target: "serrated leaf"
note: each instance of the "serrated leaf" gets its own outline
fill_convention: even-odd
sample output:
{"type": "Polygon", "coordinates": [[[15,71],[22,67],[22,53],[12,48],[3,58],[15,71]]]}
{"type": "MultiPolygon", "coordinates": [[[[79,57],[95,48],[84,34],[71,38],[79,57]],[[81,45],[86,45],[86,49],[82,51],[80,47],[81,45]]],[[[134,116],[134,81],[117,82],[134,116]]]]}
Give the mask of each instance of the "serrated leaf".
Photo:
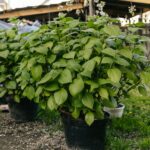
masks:
{"type": "Polygon", "coordinates": [[[94,101],[94,99],[92,95],[93,94],[87,93],[82,97],[82,101],[83,105],[87,107],[88,108],[93,109],[94,101]]]}
{"type": "Polygon", "coordinates": [[[86,113],[85,117],[85,121],[89,126],[92,125],[93,121],[94,123],[94,113],[93,112],[90,112],[86,113]]]}
{"type": "Polygon", "coordinates": [[[79,77],[75,79],[74,78],[73,83],[72,82],[69,86],[69,91],[72,96],[75,96],[79,94],[84,88],[84,83],[81,77],[79,77]]]}
{"type": "Polygon", "coordinates": [[[107,70],[107,74],[111,81],[116,83],[120,83],[119,82],[121,78],[121,74],[122,74],[120,70],[116,68],[112,68],[114,69],[109,69],[107,70]]]}
{"type": "Polygon", "coordinates": [[[43,70],[41,65],[35,65],[37,66],[33,66],[31,69],[31,74],[33,78],[33,79],[37,81],[41,79],[41,77],[43,70]]]}
{"type": "Polygon", "coordinates": [[[56,109],[57,109],[57,104],[55,102],[54,96],[50,96],[47,102],[47,107],[52,111],[56,109]]]}
{"type": "Polygon", "coordinates": [[[62,84],[66,84],[72,82],[72,75],[70,70],[68,69],[64,69],[61,73],[59,79],[58,77],[58,82],[62,84]]]}
{"type": "Polygon", "coordinates": [[[24,91],[23,94],[23,96],[25,96],[30,100],[32,100],[34,98],[35,94],[35,90],[33,86],[27,86],[24,91]]]}
{"type": "Polygon", "coordinates": [[[54,93],[54,95],[55,101],[58,106],[63,104],[67,99],[68,98],[68,94],[66,90],[63,88],[58,91],[54,93]]]}

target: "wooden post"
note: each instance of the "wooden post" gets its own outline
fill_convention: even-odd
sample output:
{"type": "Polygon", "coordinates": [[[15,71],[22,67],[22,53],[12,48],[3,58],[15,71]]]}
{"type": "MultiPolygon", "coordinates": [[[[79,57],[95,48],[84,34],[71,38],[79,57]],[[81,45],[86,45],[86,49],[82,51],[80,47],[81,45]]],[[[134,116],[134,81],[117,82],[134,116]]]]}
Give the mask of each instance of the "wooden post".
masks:
{"type": "Polygon", "coordinates": [[[94,14],[94,4],[93,0],[89,0],[89,16],[93,16],[94,14]]]}

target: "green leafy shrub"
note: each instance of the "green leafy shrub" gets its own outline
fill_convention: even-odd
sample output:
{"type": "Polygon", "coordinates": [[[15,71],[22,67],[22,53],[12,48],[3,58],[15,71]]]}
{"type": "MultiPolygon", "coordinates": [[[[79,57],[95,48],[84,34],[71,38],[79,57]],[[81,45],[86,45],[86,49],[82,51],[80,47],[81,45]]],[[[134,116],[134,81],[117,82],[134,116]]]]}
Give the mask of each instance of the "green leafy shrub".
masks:
{"type": "Polygon", "coordinates": [[[50,110],[63,109],[71,114],[75,119],[79,118],[84,118],[87,124],[91,125],[95,119],[104,119],[103,106],[107,106],[116,107],[120,100],[128,96],[129,92],[137,91],[139,95],[146,95],[149,90],[150,77],[149,62],[144,55],[144,49],[145,51],[144,43],[147,39],[147,38],[134,34],[134,30],[127,30],[127,32],[123,32],[117,24],[117,21],[106,16],[93,18],[89,19],[86,23],[69,17],[60,16],[60,17],[51,22],[47,25],[43,25],[38,31],[30,33],[24,38],[23,43],[13,58],[19,56],[19,65],[15,73],[15,78],[19,89],[21,89],[21,95],[40,104],[43,109],[49,108],[50,110]]]}

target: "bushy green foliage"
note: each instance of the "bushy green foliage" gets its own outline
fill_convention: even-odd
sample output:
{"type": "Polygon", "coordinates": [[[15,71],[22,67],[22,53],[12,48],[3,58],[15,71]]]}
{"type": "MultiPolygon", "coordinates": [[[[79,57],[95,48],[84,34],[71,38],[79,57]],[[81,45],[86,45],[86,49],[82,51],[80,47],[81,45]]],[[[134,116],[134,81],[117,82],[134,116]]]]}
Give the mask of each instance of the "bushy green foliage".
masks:
{"type": "Polygon", "coordinates": [[[91,125],[95,119],[104,119],[103,106],[107,106],[116,107],[119,100],[128,96],[129,91],[133,92],[133,89],[139,93],[139,95],[147,95],[147,91],[149,91],[150,77],[149,63],[147,59],[144,55],[144,42],[148,39],[135,34],[132,26],[127,32],[123,32],[117,24],[117,21],[106,16],[90,18],[87,22],[84,22],[60,15],[58,18],[46,25],[41,26],[39,30],[26,35],[16,35],[15,30],[1,32],[8,35],[6,39],[1,38],[0,50],[0,57],[2,58],[1,65],[2,70],[0,76],[2,85],[1,92],[1,96],[5,95],[6,93],[14,95],[16,101],[20,101],[21,97],[26,97],[30,100],[33,100],[37,103],[44,109],[57,110],[64,109],[70,112],[74,118],[84,117],[87,124],[91,125]],[[5,77],[2,76],[6,73],[5,77]]]}

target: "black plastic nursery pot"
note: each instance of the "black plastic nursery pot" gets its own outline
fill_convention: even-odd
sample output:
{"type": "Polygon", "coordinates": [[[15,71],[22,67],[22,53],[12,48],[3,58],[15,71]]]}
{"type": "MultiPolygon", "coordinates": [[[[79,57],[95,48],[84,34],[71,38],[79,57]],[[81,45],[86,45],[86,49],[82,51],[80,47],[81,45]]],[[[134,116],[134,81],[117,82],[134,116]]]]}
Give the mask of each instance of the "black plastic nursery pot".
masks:
{"type": "Polygon", "coordinates": [[[108,120],[107,119],[101,120],[95,120],[95,122],[90,126],[87,125],[82,119],[78,119],[76,120],[71,117],[72,116],[67,113],[63,112],[61,112],[62,119],[64,126],[66,141],[66,142],[69,147],[82,149],[85,150],[104,150],[105,148],[106,129],[106,128],[108,120]]]}
{"type": "Polygon", "coordinates": [[[12,118],[17,122],[23,122],[34,121],[36,118],[38,107],[38,105],[32,101],[25,99],[23,99],[19,102],[21,103],[17,103],[10,97],[8,97],[6,98],[9,106],[9,109],[11,118],[12,118]]]}

